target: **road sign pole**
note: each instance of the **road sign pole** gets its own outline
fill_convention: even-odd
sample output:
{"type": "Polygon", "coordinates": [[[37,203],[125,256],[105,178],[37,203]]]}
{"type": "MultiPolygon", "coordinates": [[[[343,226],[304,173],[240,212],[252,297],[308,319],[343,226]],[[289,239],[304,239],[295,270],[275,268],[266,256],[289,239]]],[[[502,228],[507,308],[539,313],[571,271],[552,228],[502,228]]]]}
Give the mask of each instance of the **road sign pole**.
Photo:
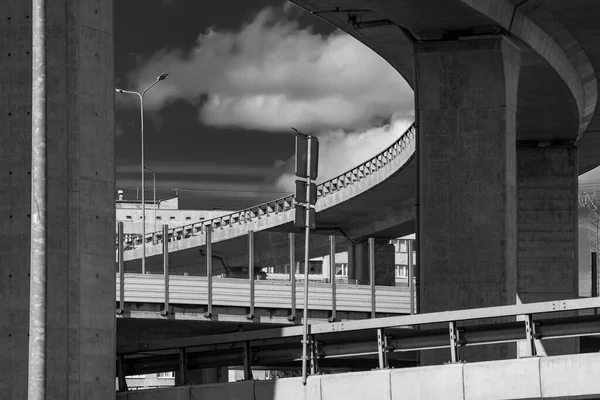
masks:
{"type": "Polygon", "coordinates": [[[308,325],[308,296],[309,274],[309,247],[310,225],[310,196],[311,174],[311,148],[312,136],[308,136],[307,153],[307,165],[306,194],[305,205],[306,209],[305,218],[305,249],[304,260],[305,258],[304,285],[303,336],[302,345],[303,345],[302,362],[302,381],[303,385],[306,385],[307,377],[307,357],[308,325]]]}

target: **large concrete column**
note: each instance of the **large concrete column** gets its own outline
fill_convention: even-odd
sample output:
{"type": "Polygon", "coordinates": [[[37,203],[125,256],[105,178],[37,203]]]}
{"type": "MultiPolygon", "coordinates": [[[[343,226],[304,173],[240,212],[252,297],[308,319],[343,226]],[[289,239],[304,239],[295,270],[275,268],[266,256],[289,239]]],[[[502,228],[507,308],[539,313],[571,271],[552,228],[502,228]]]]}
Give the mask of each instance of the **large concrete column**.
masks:
{"type": "MultiPolygon", "coordinates": [[[[394,246],[389,244],[389,239],[375,239],[375,285],[382,286],[395,286],[395,250],[394,246]]],[[[360,241],[355,244],[354,251],[355,276],[359,284],[367,285],[370,284],[369,249],[368,241],[360,241]]]]}
{"type": "MultiPolygon", "coordinates": [[[[58,0],[47,3],[47,184],[48,190],[47,277],[46,399],[110,399],[115,397],[115,275],[113,267],[115,258],[114,106],[113,13],[111,0],[99,2],[88,0],[58,0]]],[[[16,0],[0,1],[0,40],[2,51],[0,58],[0,316],[0,371],[0,399],[26,399],[27,395],[31,188],[31,143],[32,49],[31,2],[16,0]]]]}
{"type": "MultiPolygon", "coordinates": [[[[517,151],[518,201],[518,278],[517,303],[525,303],[578,298],[578,168],[577,149],[573,147],[519,147],[517,151]]],[[[547,342],[538,345],[538,353],[553,355],[578,352],[578,339],[566,339],[547,342]]]]}
{"type": "MultiPolygon", "coordinates": [[[[418,71],[418,109],[420,120],[420,229],[421,313],[511,304],[515,304],[517,255],[516,250],[517,225],[515,128],[516,100],[520,56],[516,47],[506,38],[500,36],[451,41],[429,42],[416,45],[415,54],[418,71]]],[[[508,346],[502,346],[492,358],[508,357],[508,346]]]]}

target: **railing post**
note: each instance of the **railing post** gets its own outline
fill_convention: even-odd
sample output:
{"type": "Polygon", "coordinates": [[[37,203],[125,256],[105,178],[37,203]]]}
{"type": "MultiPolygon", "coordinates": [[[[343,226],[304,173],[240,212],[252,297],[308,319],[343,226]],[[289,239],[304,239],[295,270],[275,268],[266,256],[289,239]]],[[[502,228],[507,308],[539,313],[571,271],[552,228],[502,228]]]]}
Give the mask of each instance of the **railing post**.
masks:
{"type": "Polygon", "coordinates": [[[311,365],[310,367],[311,371],[311,375],[316,375],[318,371],[317,357],[316,354],[317,354],[316,349],[316,343],[313,336],[311,336],[310,341],[310,349],[311,365]]]}
{"type": "Polygon", "coordinates": [[[117,314],[122,314],[124,311],[124,251],[123,234],[124,226],[121,220],[118,224],[118,255],[119,281],[119,288],[120,304],[117,314]]]}
{"type": "Polygon", "coordinates": [[[207,290],[207,310],[204,314],[204,317],[209,318],[212,316],[213,289],[212,260],[212,225],[207,225],[205,230],[206,238],[206,256],[207,290]]]}
{"type": "Polygon", "coordinates": [[[250,343],[246,341],[246,342],[243,343],[243,360],[244,376],[244,380],[252,380],[253,378],[251,366],[251,352],[250,343]]]}
{"type": "Polygon", "coordinates": [[[526,336],[526,343],[527,355],[531,357],[536,356],[537,352],[535,344],[536,333],[535,326],[533,322],[531,314],[526,314],[524,320],[525,324],[526,336]]]}
{"type": "Polygon", "coordinates": [[[163,260],[164,282],[164,308],[160,315],[167,316],[169,313],[169,260],[169,249],[168,240],[164,240],[166,234],[168,236],[168,225],[163,223],[163,260]]]}
{"type": "Polygon", "coordinates": [[[385,336],[384,329],[380,327],[377,331],[378,352],[379,364],[379,369],[384,369],[388,368],[387,349],[387,339],[385,336]]]}
{"type": "Polygon", "coordinates": [[[187,353],[185,348],[181,348],[179,351],[179,373],[177,378],[176,385],[181,386],[188,384],[188,378],[187,353]]]}
{"type": "Polygon", "coordinates": [[[376,318],[376,307],[375,276],[375,254],[374,238],[369,238],[368,241],[369,266],[370,281],[371,295],[371,318],[376,318]]]}
{"type": "Polygon", "coordinates": [[[250,230],[248,232],[248,260],[249,282],[250,297],[249,302],[249,312],[246,318],[250,319],[254,318],[255,289],[254,274],[254,231],[250,230]]]}
{"type": "Polygon", "coordinates": [[[124,355],[119,355],[118,358],[117,374],[118,378],[118,390],[119,392],[123,392],[128,390],[127,385],[125,371],[125,366],[124,355]]]}
{"type": "Polygon", "coordinates": [[[453,322],[449,322],[449,337],[450,341],[451,359],[451,363],[455,363],[459,361],[459,350],[458,331],[456,328],[456,322],[452,321],[453,322]]]}
{"type": "Polygon", "coordinates": [[[291,285],[291,310],[287,320],[294,321],[296,317],[296,290],[295,267],[295,233],[288,233],[289,245],[289,261],[290,269],[289,274],[291,285]]]}
{"type": "Polygon", "coordinates": [[[331,317],[329,318],[329,322],[334,322],[336,319],[336,283],[335,276],[336,278],[335,263],[335,255],[336,251],[335,244],[335,238],[334,234],[329,236],[330,242],[330,252],[329,256],[330,260],[330,276],[332,295],[332,306],[331,317]]]}
{"type": "Polygon", "coordinates": [[[407,254],[408,258],[407,262],[408,266],[408,278],[409,298],[410,314],[415,314],[415,292],[414,277],[413,254],[413,240],[407,240],[408,245],[407,248],[407,254]]]}

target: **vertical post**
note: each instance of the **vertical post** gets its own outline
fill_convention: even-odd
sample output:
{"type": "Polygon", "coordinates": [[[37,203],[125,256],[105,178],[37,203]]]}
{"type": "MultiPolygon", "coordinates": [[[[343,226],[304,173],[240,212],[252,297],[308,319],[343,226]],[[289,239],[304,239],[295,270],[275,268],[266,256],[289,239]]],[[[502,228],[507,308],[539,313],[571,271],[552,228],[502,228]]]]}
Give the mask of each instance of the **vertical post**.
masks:
{"type": "Polygon", "coordinates": [[[188,383],[188,378],[187,355],[186,350],[185,348],[181,348],[180,350],[179,348],[179,371],[178,378],[176,384],[176,385],[180,386],[185,385],[188,383]]]}
{"type": "Polygon", "coordinates": [[[206,252],[207,286],[207,312],[203,315],[208,318],[212,316],[213,285],[212,264],[212,224],[206,226],[206,252]]]}
{"type": "Polygon", "coordinates": [[[598,273],[597,256],[597,252],[592,252],[591,255],[591,297],[597,297],[599,296],[598,289],[598,273]]]}
{"type": "Polygon", "coordinates": [[[413,240],[407,240],[407,249],[408,255],[407,253],[408,275],[409,301],[410,310],[410,314],[415,314],[415,295],[413,263],[413,240]]]}
{"type": "Polygon", "coordinates": [[[28,400],[44,400],[46,391],[46,318],[47,236],[47,185],[46,172],[47,168],[46,95],[46,0],[32,0],[32,113],[31,210],[30,277],[29,346],[28,385],[28,400]]]}
{"type": "Polygon", "coordinates": [[[304,275],[304,287],[303,332],[302,368],[302,381],[303,385],[306,385],[307,372],[307,361],[308,322],[308,297],[309,275],[309,251],[310,229],[310,197],[311,175],[311,168],[312,136],[308,135],[307,152],[307,169],[306,192],[306,197],[305,238],[305,247],[304,258],[305,262],[304,275]]]}
{"type": "Polygon", "coordinates": [[[169,260],[168,229],[169,229],[167,224],[163,224],[163,258],[164,280],[164,309],[161,313],[161,315],[165,316],[169,314],[169,260]]]}
{"type": "Polygon", "coordinates": [[[254,233],[251,229],[248,233],[248,263],[250,295],[249,314],[245,317],[248,319],[252,319],[254,316],[255,291],[254,272],[254,233]]]}
{"type": "Polygon", "coordinates": [[[121,220],[118,224],[118,258],[119,280],[119,291],[120,305],[117,311],[118,314],[122,314],[124,311],[124,247],[123,236],[124,226],[121,220]]]}
{"type": "Polygon", "coordinates": [[[456,322],[452,321],[453,322],[449,322],[449,334],[451,354],[451,363],[455,363],[459,361],[458,335],[458,332],[456,328],[456,322]]]}
{"type": "Polygon", "coordinates": [[[524,319],[525,324],[526,336],[526,343],[527,355],[531,357],[537,354],[535,343],[535,327],[532,320],[532,316],[532,314],[525,315],[525,321],[524,319]]]}
{"type": "Polygon", "coordinates": [[[289,272],[291,285],[291,311],[288,317],[288,321],[294,321],[296,317],[296,290],[295,267],[295,233],[288,233],[289,243],[289,262],[290,268],[289,272]]]}
{"type": "Polygon", "coordinates": [[[117,374],[118,376],[118,391],[121,392],[127,391],[127,386],[125,372],[125,366],[124,355],[119,355],[118,358],[117,374]]]}
{"type": "Polygon", "coordinates": [[[310,358],[311,362],[310,367],[311,375],[315,375],[317,372],[318,365],[317,364],[317,347],[316,349],[317,343],[314,336],[315,335],[310,335],[310,358]]]}
{"type": "Polygon", "coordinates": [[[376,307],[375,276],[375,253],[374,238],[369,238],[368,241],[369,266],[370,281],[371,295],[371,318],[376,318],[376,307]]]}
{"type": "Polygon", "coordinates": [[[251,350],[249,342],[244,342],[243,345],[243,358],[244,376],[244,380],[249,380],[253,379],[252,371],[251,366],[251,350]]]}
{"type": "Polygon", "coordinates": [[[385,336],[383,328],[377,329],[378,352],[379,365],[379,369],[383,369],[388,368],[387,353],[387,340],[385,336]]]}
{"type": "Polygon", "coordinates": [[[329,256],[330,260],[330,276],[332,295],[332,310],[331,317],[328,321],[332,322],[336,320],[336,281],[335,276],[336,278],[335,256],[336,252],[335,242],[335,238],[334,234],[329,236],[330,242],[330,252],[329,256]]]}
{"type": "MultiPolygon", "coordinates": [[[[598,279],[597,252],[592,252],[591,255],[591,297],[599,297],[598,284],[599,284],[598,279]]],[[[598,309],[594,309],[594,315],[598,315],[598,309]]]]}
{"type": "Polygon", "coordinates": [[[144,145],[144,118],[143,99],[143,95],[139,95],[140,101],[140,116],[141,120],[140,124],[141,130],[141,174],[142,188],[141,192],[142,210],[142,274],[146,273],[145,263],[146,253],[146,230],[145,187],[145,180],[144,145]]]}

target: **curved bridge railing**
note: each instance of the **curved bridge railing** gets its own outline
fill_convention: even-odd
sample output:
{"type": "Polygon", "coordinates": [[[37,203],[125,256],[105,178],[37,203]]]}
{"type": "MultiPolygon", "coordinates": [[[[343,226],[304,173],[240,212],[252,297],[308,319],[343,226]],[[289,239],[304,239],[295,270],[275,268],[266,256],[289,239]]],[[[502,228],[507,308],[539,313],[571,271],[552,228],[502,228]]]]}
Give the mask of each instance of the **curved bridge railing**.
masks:
{"type": "MultiPolygon", "coordinates": [[[[262,217],[292,210],[295,206],[295,196],[292,194],[258,205],[210,219],[168,229],[169,238],[181,239],[203,233],[208,226],[214,229],[228,227],[238,224],[249,223],[262,217]]],[[[386,149],[362,164],[317,186],[317,200],[332,194],[361,181],[382,168],[404,153],[415,137],[414,123],[403,133],[401,137],[386,149]]],[[[126,235],[124,247],[127,251],[142,245],[141,235],[126,235]]],[[[162,232],[153,232],[146,234],[146,243],[162,244],[162,232]]]]}

